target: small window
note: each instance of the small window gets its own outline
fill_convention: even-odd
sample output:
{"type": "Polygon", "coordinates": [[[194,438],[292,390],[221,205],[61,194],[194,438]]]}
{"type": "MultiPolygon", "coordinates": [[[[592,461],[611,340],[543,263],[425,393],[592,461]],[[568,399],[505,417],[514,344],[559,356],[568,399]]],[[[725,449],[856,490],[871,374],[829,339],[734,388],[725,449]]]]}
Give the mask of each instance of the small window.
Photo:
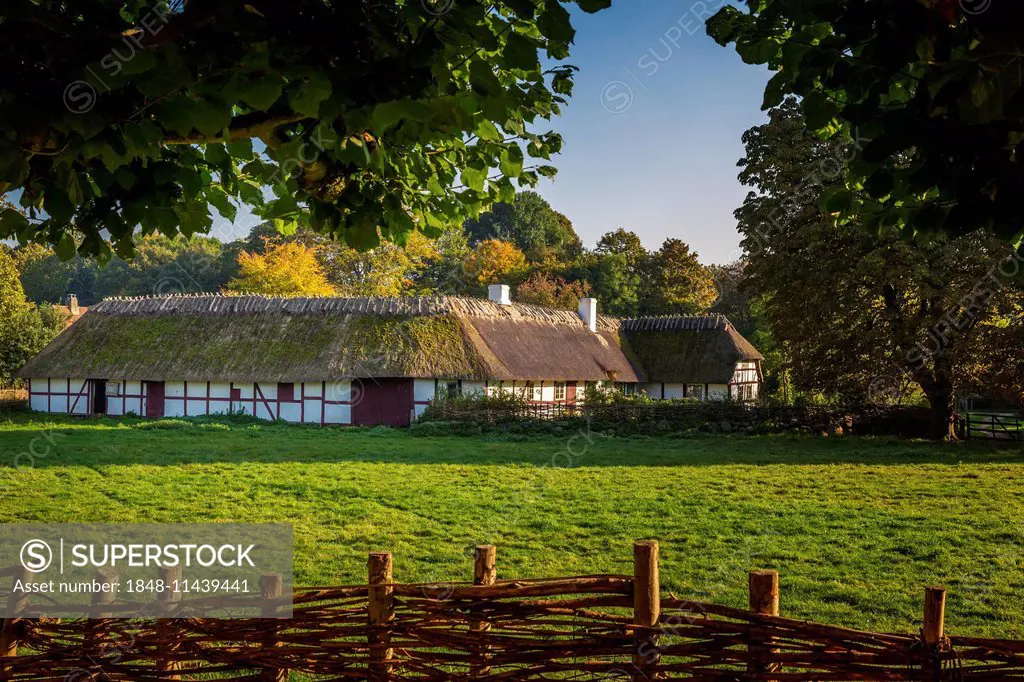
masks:
{"type": "Polygon", "coordinates": [[[627,396],[633,396],[636,392],[636,384],[630,383],[620,382],[615,385],[620,393],[627,396]]]}
{"type": "Polygon", "coordinates": [[[116,381],[111,381],[107,383],[106,392],[108,396],[121,396],[121,386],[120,382],[116,381]]]}
{"type": "Polygon", "coordinates": [[[686,394],[685,394],[687,398],[694,398],[698,400],[702,400],[704,396],[704,389],[703,385],[695,385],[691,384],[686,386],[686,394]]]}
{"type": "Polygon", "coordinates": [[[525,387],[524,397],[533,401],[542,401],[542,390],[540,386],[535,384],[533,381],[527,381],[525,387]]]}
{"type": "Polygon", "coordinates": [[[277,392],[278,401],[283,402],[294,402],[294,383],[278,383],[277,392]]]}
{"type": "Polygon", "coordinates": [[[565,382],[556,382],[554,385],[554,401],[564,401],[566,398],[566,386],[565,382]]]}

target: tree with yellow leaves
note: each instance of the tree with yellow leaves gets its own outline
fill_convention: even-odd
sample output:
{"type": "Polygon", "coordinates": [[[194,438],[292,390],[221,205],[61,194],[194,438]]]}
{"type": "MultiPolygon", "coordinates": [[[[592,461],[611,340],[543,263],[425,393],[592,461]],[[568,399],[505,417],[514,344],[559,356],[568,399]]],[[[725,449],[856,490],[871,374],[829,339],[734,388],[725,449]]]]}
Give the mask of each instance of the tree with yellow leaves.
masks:
{"type": "Polygon", "coordinates": [[[238,256],[239,274],[227,284],[227,291],[239,293],[255,293],[282,296],[324,296],[336,294],[335,290],[328,281],[312,248],[295,242],[268,243],[264,253],[241,251],[238,256]]]}
{"type": "Polygon", "coordinates": [[[480,242],[467,256],[464,263],[464,269],[468,278],[480,284],[500,283],[506,280],[518,278],[526,271],[527,265],[524,253],[515,245],[509,242],[496,239],[489,239],[480,242]]]}

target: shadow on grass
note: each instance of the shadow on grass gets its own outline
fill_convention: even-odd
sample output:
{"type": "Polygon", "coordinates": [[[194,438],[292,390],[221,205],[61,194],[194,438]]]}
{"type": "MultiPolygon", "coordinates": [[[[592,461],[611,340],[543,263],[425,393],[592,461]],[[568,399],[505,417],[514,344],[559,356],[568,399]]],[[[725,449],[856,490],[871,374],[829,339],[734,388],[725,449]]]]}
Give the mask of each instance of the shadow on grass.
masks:
{"type": "Polygon", "coordinates": [[[486,465],[537,467],[675,467],[797,465],[859,465],[874,466],[990,464],[1024,465],[1024,453],[1018,444],[986,442],[945,443],[851,436],[827,438],[801,435],[740,436],[728,435],[613,437],[580,429],[559,435],[495,432],[474,436],[416,437],[407,429],[312,426],[268,422],[244,417],[209,417],[145,420],[136,418],[90,419],[19,412],[0,413],[0,467],[24,466],[45,467],[116,465],[178,466],[192,464],[320,464],[363,462],[395,464],[486,465]]]}

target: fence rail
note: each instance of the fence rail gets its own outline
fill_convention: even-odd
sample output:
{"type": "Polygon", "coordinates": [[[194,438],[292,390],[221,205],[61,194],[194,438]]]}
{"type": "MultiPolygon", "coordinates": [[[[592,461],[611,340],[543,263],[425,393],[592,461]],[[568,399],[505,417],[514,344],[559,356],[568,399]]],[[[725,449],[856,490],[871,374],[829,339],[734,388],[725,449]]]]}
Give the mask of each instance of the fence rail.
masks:
{"type": "Polygon", "coordinates": [[[1000,440],[1024,441],[1024,418],[1017,414],[1011,413],[988,413],[971,412],[966,414],[965,419],[967,438],[1000,440]]]}
{"type": "MultiPolygon", "coordinates": [[[[0,650],[0,679],[15,682],[86,679],[155,681],[188,679],[281,682],[291,673],[320,680],[507,680],[546,679],[839,681],[910,680],[1024,680],[1024,641],[950,637],[944,633],[945,590],[927,588],[918,634],[873,633],[780,617],[779,579],[775,571],[752,571],[749,581],[750,611],[661,595],[657,543],[649,541],[634,545],[634,575],[603,575],[543,580],[497,580],[494,547],[477,547],[472,582],[422,585],[393,583],[391,554],[370,554],[367,585],[296,589],[292,619],[103,619],[57,621],[40,617],[40,610],[15,593],[22,618],[4,620],[0,650]]],[[[188,603],[163,600],[166,616],[181,615],[188,603]]],[[[260,585],[272,592],[276,579],[269,575],[260,585]]],[[[116,607],[103,603],[104,614],[116,607]]]]}

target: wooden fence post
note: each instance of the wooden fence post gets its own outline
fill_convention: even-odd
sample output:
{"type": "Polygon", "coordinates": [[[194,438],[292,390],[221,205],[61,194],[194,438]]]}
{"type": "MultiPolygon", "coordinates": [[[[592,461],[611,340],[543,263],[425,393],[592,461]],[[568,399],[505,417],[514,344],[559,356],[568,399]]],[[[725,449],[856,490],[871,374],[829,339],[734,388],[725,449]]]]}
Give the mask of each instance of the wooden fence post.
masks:
{"type": "MultiPolygon", "coordinates": [[[[180,648],[181,639],[176,621],[170,617],[175,613],[175,606],[181,600],[180,585],[183,575],[182,566],[174,567],[158,567],[157,572],[158,588],[162,582],[162,589],[156,593],[156,614],[159,619],[156,626],[158,639],[165,655],[160,657],[157,663],[158,670],[165,672],[181,669],[181,663],[174,660],[171,654],[180,648]]],[[[180,679],[180,676],[170,676],[166,679],[180,679]]]]}
{"type": "Polygon", "coordinates": [[[634,602],[634,625],[644,628],[635,630],[635,649],[633,657],[634,669],[633,680],[651,679],[650,669],[657,665],[660,659],[657,649],[657,635],[645,630],[658,625],[660,616],[659,544],[656,540],[635,542],[634,547],[634,578],[633,582],[634,602]]]}
{"type": "MultiPolygon", "coordinates": [[[[259,583],[262,598],[268,600],[281,598],[283,594],[283,579],[281,573],[270,573],[261,575],[259,583]]],[[[260,682],[284,682],[288,677],[288,669],[273,667],[262,667],[260,673],[260,682]]],[[[277,638],[279,622],[275,620],[269,623],[267,628],[266,647],[271,648],[284,646],[277,638]]],[[[264,604],[261,608],[261,618],[275,618],[277,611],[277,604],[264,604]]]]}
{"type": "Polygon", "coordinates": [[[369,553],[368,566],[368,618],[370,629],[368,636],[370,661],[369,665],[370,679],[385,679],[391,671],[391,665],[388,661],[393,657],[393,651],[389,645],[391,640],[390,625],[394,618],[394,593],[392,573],[392,555],[386,552],[369,553]]]}
{"type": "Polygon", "coordinates": [[[936,680],[941,670],[941,659],[939,653],[944,637],[944,615],[946,595],[945,587],[925,587],[925,593],[924,612],[922,634],[925,647],[923,670],[926,674],[934,675],[936,680]]]}
{"type": "Polygon", "coordinates": [[[16,657],[19,644],[19,631],[21,618],[16,615],[25,611],[29,603],[28,593],[24,591],[14,591],[14,586],[20,581],[23,585],[31,581],[33,574],[23,567],[13,576],[11,593],[8,599],[7,609],[11,616],[3,619],[0,629],[0,680],[5,680],[13,677],[13,671],[11,665],[4,663],[3,659],[16,657]]]}
{"type": "MultiPolygon", "coordinates": [[[[492,586],[496,580],[496,548],[492,545],[477,545],[474,550],[474,572],[473,585],[492,586]]],[[[485,632],[490,630],[490,624],[484,619],[470,619],[469,630],[475,632],[485,632]]],[[[471,664],[470,669],[470,679],[490,674],[490,668],[485,665],[471,664]]],[[[479,651],[482,660],[487,660],[487,644],[482,644],[479,651]]]]}
{"type": "MultiPolygon", "coordinates": [[[[755,570],[748,574],[749,607],[752,612],[763,615],[779,616],[779,575],[777,571],[771,570],[755,570]]],[[[772,639],[767,637],[763,643],[751,644],[749,648],[752,655],[752,660],[748,662],[747,670],[749,674],[762,674],[778,672],[782,669],[778,663],[771,661],[772,655],[778,652],[771,647],[772,639]]]]}
{"type": "MultiPolygon", "coordinates": [[[[113,617],[113,612],[105,611],[102,607],[116,602],[118,592],[99,590],[92,595],[89,619],[86,624],[85,637],[85,647],[88,653],[94,653],[104,638],[103,632],[107,625],[108,620],[113,617]]],[[[93,579],[100,584],[115,584],[119,582],[119,572],[113,568],[100,568],[93,579]]]]}

